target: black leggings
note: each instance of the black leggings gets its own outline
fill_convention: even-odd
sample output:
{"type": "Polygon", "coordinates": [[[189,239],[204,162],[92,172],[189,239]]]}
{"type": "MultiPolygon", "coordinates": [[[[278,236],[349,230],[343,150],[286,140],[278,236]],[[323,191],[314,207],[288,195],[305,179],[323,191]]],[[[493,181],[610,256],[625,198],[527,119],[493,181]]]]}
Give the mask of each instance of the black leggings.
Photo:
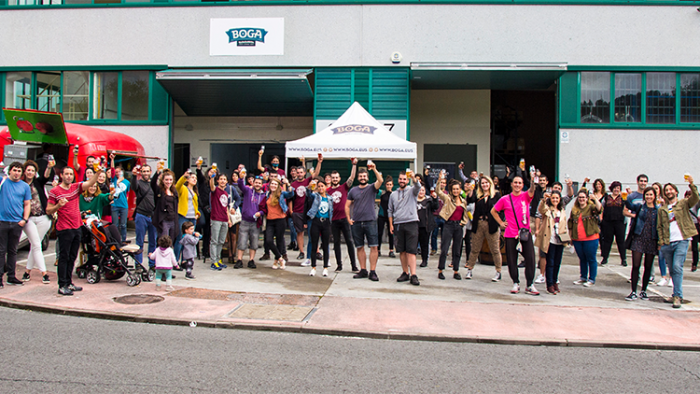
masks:
{"type": "MultiPolygon", "coordinates": [[[[519,278],[517,244],[520,242],[518,238],[505,238],[505,245],[506,257],[509,273],[513,283],[520,283],[519,278]]],[[[525,262],[525,272],[527,287],[531,286],[533,284],[535,272],[535,263],[536,265],[534,250],[534,246],[531,238],[528,242],[521,242],[522,251],[525,262]]]]}
{"type": "Polygon", "coordinates": [[[389,230],[388,232],[389,226],[389,222],[387,217],[378,216],[377,222],[378,228],[378,250],[381,251],[381,247],[384,229],[386,225],[388,234],[389,250],[392,251],[394,250],[394,236],[389,230]]]}
{"type": "Polygon", "coordinates": [[[267,223],[265,233],[265,244],[274,255],[276,260],[280,258],[284,254],[286,254],[286,249],[284,235],[286,228],[286,218],[279,219],[267,220],[267,223]]]}
{"type": "Polygon", "coordinates": [[[337,266],[342,266],[341,239],[341,231],[346,244],[348,253],[352,267],[356,266],[355,250],[350,226],[346,218],[336,220],[332,221],[332,229],[334,249],[337,266]]]}
{"type": "Polygon", "coordinates": [[[603,221],[602,229],[601,255],[604,261],[606,262],[610,253],[614,236],[622,262],[626,262],[625,240],[625,225],[624,221],[603,221]]]}
{"type": "MultiPolygon", "coordinates": [[[[328,268],[329,264],[329,255],[328,250],[331,231],[331,222],[327,219],[322,221],[320,218],[314,218],[313,221],[310,232],[312,251],[316,251],[318,249],[319,237],[321,240],[321,244],[323,253],[324,268],[328,268]]],[[[312,267],[316,268],[316,253],[311,252],[311,263],[312,267]]]]}
{"type": "MultiPolygon", "coordinates": [[[[468,259],[470,255],[471,251],[471,238],[472,232],[470,229],[465,231],[463,238],[464,244],[464,254],[466,257],[466,259],[468,259]]],[[[476,223],[472,223],[472,225],[476,225],[476,223]]]]}
{"type": "Polygon", "coordinates": [[[429,244],[431,233],[427,232],[427,227],[419,227],[419,243],[421,250],[421,254],[422,262],[427,262],[429,254],[429,244]]]}
{"type": "Polygon", "coordinates": [[[463,226],[461,226],[459,221],[447,221],[443,228],[441,244],[441,250],[438,267],[439,270],[444,270],[446,261],[447,254],[451,244],[452,246],[452,256],[451,258],[454,272],[458,272],[459,268],[459,262],[461,257],[461,253],[463,233],[463,226]]]}
{"type": "MultiPolygon", "coordinates": [[[[632,292],[636,292],[639,279],[639,273],[641,265],[642,253],[633,251],[632,254],[631,285],[632,292]]],[[[644,269],[642,281],[642,286],[641,291],[646,292],[651,275],[653,263],[655,255],[651,254],[644,254],[644,269]]]]}

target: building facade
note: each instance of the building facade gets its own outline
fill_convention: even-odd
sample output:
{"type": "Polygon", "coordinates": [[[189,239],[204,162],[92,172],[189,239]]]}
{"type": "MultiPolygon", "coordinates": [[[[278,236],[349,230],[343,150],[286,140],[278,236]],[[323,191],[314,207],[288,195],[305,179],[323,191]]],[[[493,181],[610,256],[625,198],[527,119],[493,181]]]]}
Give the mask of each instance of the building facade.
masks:
{"type": "Polygon", "coordinates": [[[467,168],[490,173],[494,165],[515,165],[522,157],[552,177],[618,179],[631,186],[639,172],[646,172],[652,180],[682,182],[684,172],[698,173],[695,149],[700,143],[700,29],[699,1],[472,0],[438,1],[269,1],[205,2],[106,0],[0,0],[0,106],[64,112],[65,121],[84,123],[130,135],[141,141],[149,155],[168,157],[176,170],[182,170],[200,155],[230,170],[240,162],[253,167],[260,145],[266,145],[266,155],[284,154],[283,142],[304,137],[328,125],[356,100],[397,134],[418,144],[418,164],[463,161],[467,168]]]}

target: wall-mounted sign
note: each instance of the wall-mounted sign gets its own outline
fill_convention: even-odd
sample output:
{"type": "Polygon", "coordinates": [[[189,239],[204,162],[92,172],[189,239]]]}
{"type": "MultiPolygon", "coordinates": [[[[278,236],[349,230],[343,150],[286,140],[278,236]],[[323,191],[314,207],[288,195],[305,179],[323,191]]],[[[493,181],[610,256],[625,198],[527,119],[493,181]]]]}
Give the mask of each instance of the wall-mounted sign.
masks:
{"type": "Polygon", "coordinates": [[[284,55],[284,18],[235,18],[217,19],[211,18],[210,23],[210,56],[240,56],[263,55],[284,55]]]}

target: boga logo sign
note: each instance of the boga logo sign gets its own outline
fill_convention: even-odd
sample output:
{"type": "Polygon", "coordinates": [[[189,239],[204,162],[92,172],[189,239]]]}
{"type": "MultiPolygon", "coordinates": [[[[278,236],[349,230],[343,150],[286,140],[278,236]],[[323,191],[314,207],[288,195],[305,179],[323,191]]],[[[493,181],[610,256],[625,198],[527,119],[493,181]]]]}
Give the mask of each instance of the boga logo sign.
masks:
{"type": "Polygon", "coordinates": [[[372,126],[354,124],[356,125],[346,125],[337,127],[332,129],[333,134],[339,134],[351,132],[355,132],[369,134],[373,134],[377,128],[372,126]]]}
{"type": "Polygon", "coordinates": [[[268,31],[258,28],[233,28],[226,32],[229,38],[229,43],[236,42],[237,46],[255,46],[256,42],[265,43],[265,36],[267,35],[268,31]]]}

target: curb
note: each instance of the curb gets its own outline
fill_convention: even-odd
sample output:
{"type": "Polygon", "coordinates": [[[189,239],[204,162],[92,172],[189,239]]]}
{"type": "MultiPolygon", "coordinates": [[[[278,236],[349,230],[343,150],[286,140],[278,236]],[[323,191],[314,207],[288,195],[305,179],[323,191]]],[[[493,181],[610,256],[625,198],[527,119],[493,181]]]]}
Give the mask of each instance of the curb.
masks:
{"type": "MultiPolygon", "coordinates": [[[[700,344],[676,344],[649,342],[636,342],[553,339],[544,340],[540,339],[467,336],[430,335],[415,333],[402,333],[387,331],[360,331],[314,327],[307,327],[302,324],[270,323],[271,324],[222,321],[195,321],[198,327],[293,333],[374,339],[413,341],[486,344],[532,346],[609,348],[700,352],[700,344]]],[[[152,317],[127,313],[107,312],[71,308],[67,309],[23,302],[18,302],[0,298],[0,306],[8,308],[61,315],[109,320],[166,325],[190,326],[191,321],[183,319],[152,317]]]]}

